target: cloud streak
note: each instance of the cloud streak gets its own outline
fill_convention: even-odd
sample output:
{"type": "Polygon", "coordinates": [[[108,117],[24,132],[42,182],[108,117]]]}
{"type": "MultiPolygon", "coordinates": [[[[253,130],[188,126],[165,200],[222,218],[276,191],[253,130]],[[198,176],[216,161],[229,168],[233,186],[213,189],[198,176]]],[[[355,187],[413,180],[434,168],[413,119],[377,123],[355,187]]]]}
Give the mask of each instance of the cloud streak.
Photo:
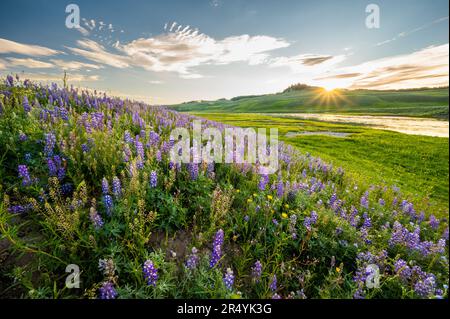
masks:
{"type": "Polygon", "coordinates": [[[62,53],[62,52],[41,46],[28,44],[24,44],[6,39],[0,38],[0,54],[12,53],[30,56],[50,56],[62,53]]]}
{"type": "Polygon", "coordinates": [[[381,46],[390,43],[399,39],[410,35],[417,32],[428,28],[432,26],[441,22],[448,21],[450,17],[446,16],[435,20],[409,31],[403,32],[400,33],[393,37],[393,38],[377,43],[376,46],[381,46]]]}

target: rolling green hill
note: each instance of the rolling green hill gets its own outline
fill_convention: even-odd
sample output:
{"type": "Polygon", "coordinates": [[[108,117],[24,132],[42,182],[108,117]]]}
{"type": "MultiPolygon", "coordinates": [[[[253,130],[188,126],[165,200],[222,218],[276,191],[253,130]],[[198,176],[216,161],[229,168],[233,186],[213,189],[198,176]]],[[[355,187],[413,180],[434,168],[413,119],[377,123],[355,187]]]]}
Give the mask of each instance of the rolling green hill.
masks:
{"type": "Polygon", "coordinates": [[[391,91],[361,90],[335,90],[327,93],[324,89],[310,87],[298,90],[288,89],[281,93],[256,96],[243,96],[230,99],[222,99],[215,101],[192,101],[169,107],[181,112],[216,112],[251,113],[332,113],[390,115],[430,117],[448,119],[448,111],[449,93],[448,88],[431,88],[391,91]]]}

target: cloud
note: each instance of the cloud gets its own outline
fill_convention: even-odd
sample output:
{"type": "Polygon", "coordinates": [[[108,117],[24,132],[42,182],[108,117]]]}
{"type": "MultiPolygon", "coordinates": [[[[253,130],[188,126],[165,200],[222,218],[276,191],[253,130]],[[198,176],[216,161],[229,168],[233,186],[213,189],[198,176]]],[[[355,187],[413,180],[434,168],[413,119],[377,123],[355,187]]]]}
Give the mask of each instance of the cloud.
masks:
{"type": "Polygon", "coordinates": [[[0,70],[6,69],[6,62],[4,60],[0,59],[0,70]]]}
{"type": "Polygon", "coordinates": [[[58,54],[62,53],[62,52],[41,46],[36,45],[24,44],[12,41],[6,39],[0,38],[0,54],[9,53],[13,53],[30,56],[49,56],[58,54]]]}
{"type": "Polygon", "coordinates": [[[53,64],[37,60],[30,58],[7,58],[7,61],[8,59],[10,65],[15,66],[21,66],[32,69],[41,69],[52,68],[53,64]]]}
{"type": "MultiPolygon", "coordinates": [[[[21,75],[21,78],[39,82],[43,82],[47,83],[54,82],[62,82],[63,76],[62,74],[39,73],[25,73],[21,75]]],[[[96,75],[90,75],[88,76],[80,74],[73,73],[67,73],[67,80],[69,83],[78,82],[91,82],[98,81],[100,78],[96,75]]]]}
{"type": "Polygon", "coordinates": [[[56,66],[64,70],[70,70],[91,69],[99,69],[103,68],[103,66],[94,64],[86,63],[75,61],[67,61],[55,59],[51,59],[50,61],[56,66]]]}
{"type": "Polygon", "coordinates": [[[151,84],[157,84],[155,85],[159,84],[163,84],[165,82],[158,80],[151,80],[147,82],[151,84]]]}
{"type": "Polygon", "coordinates": [[[327,72],[313,79],[315,85],[325,85],[331,82],[337,87],[345,87],[353,89],[401,89],[423,87],[448,86],[449,82],[449,44],[443,44],[445,45],[433,46],[408,54],[395,56],[369,61],[358,65],[335,69],[331,72],[327,72]]]}
{"type": "Polygon", "coordinates": [[[381,46],[397,40],[397,39],[408,36],[416,32],[423,30],[441,22],[450,20],[448,16],[447,16],[432,21],[414,29],[409,31],[402,32],[393,37],[393,38],[377,43],[376,46],[381,46]]]}
{"type": "Polygon", "coordinates": [[[80,25],[78,28],[75,29],[80,32],[83,36],[89,36],[90,34],[90,32],[86,29],[80,25]]]}
{"type": "Polygon", "coordinates": [[[340,55],[334,56],[330,55],[308,54],[302,54],[298,55],[289,57],[280,57],[274,58],[270,61],[269,65],[272,67],[289,67],[294,73],[311,72],[318,71],[329,68],[340,63],[346,59],[346,55],[340,55]]]}
{"type": "Polygon", "coordinates": [[[201,78],[200,74],[195,73],[192,69],[201,65],[223,65],[238,62],[243,62],[253,65],[264,63],[269,57],[269,51],[290,46],[288,42],[283,39],[259,35],[255,36],[243,35],[228,37],[221,40],[217,40],[194,29],[189,26],[183,26],[174,21],[170,26],[166,23],[165,28],[166,32],[158,36],[137,39],[125,44],[117,42],[112,46],[116,49],[115,53],[108,52],[103,46],[91,40],[78,40],[78,48],[68,47],[72,52],[96,62],[120,68],[125,68],[130,66],[141,67],[149,71],[162,72],[176,72],[183,78],[201,78]]]}
{"type": "Polygon", "coordinates": [[[129,57],[116,54],[110,53],[106,51],[105,47],[92,40],[88,39],[84,39],[82,40],[78,40],[77,43],[81,48],[66,47],[75,54],[82,56],[90,60],[98,63],[115,67],[120,68],[125,68],[129,67],[132,61],[129,57]]]}
{"type": "Polygon", "coordinates": [[[353,88],[365,88],[388,89],[394,88],[398,89],[415,87],[436,86],[447,86],[449,83],[449,44],[437,46],[432,46],[410,54],[381,59],[361,64],[352,68],[354,70],[359,70],[363,75],[357,78],[355,82],[350,86],[353,88]]]}

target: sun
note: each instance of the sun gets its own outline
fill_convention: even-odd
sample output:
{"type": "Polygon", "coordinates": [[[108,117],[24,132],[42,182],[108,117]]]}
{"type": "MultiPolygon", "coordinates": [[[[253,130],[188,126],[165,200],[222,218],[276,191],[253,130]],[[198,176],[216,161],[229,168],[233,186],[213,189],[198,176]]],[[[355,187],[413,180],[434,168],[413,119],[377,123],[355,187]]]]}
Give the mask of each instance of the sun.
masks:
{"type": "Polygon", "coordinates": [[[339,86],[335,83],[325,83],[327,84],[323,84],[322,87],[325,91],[330,92],[331,92],[339,88],[339,86]]]}

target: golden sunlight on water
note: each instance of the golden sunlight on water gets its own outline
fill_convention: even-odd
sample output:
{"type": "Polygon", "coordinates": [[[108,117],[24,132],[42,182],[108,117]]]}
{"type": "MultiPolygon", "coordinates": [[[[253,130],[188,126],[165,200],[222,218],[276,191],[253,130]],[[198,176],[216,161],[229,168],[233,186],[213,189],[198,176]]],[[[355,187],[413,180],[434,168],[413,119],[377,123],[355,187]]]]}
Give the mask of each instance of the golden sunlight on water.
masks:
{"type": "Polygon", "coordinates": [[[388,130],[409,134],[449,138],[449,123],[448,121],[423,118],[419,118],[391,116],[368,116],[346,115],[324,114],[300,113],[290,113],[286,114],[280,113],[265,113],[264,115],[281,117],[285,116],[319,120],[329,122],[362,124],[370,126],[372,128],[388,130]]]}

